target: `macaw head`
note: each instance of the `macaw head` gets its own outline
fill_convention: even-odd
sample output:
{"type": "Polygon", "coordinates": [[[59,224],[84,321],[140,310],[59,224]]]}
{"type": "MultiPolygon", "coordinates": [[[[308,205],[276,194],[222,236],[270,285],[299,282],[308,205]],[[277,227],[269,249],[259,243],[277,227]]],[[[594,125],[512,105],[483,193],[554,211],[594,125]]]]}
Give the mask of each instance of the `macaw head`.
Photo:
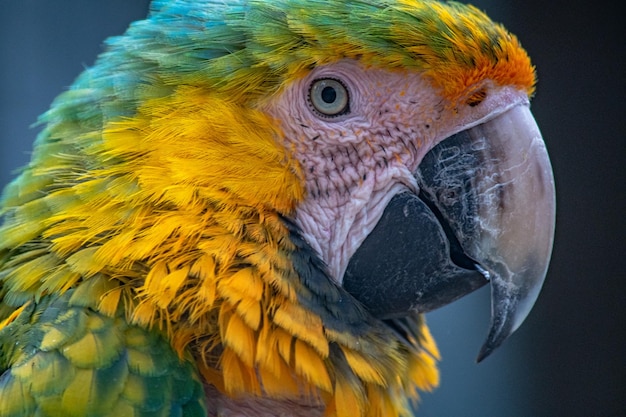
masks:
{"type": "Polygon", "coordinates": [[[14,263],[4,277],[7,299],[14,304],[77,286],[99,288],[96,308],[108,314],[124,313],[131,321],[163,329],[182,353],[192,351],[207,382],[230,395],[298,396],[310,393],[339,414],[374,412],[392,416],[406,409],[406,398],[437,383],[436,348],[419,314],[447,304],[487,284],[491,285],[493,321],[478,359],[486,357],[522,323],[538,295],[546,273],[553,240],[555,209],[554,182],[544,143],[528,106],[535,84],[534,67],[515,37],[472,6],[423,0],[349,1],[285,0],[215,1],[155,1],[148,19],[134,23],[125,35],[108,40],[108,50],[51,106],[29,168],[4,193],[8,221],[2,230],[4,257],[14,263]],[[46,265],[35,278],[24,272],[40,251],[46,251],[46,265]]]}

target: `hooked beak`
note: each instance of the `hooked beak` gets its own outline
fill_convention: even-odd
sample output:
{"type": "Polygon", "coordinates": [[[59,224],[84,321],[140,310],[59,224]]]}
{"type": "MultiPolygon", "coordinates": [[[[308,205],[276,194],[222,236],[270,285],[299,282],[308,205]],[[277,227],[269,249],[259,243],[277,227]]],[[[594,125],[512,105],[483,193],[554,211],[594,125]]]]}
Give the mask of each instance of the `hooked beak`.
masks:
{"type": "Polygon", "coordinates": [[[491,323],[487,338],[476,360],[483,360],[520,326],[533,306],[543,284],[552,250],[555,222],[555,192],[552,170],[542,137],[527,105],[517,105],[491,120],[456,134],[442,141],[425,156],[416,174],[420,189],[419,194],[404,192],[393,197],[376,226],[350,260],[343,281],[344,288],[360,301],[376,316],[382,319],[400,317],[411,311],[426,312],[445,305],[477,289],[489,282],[491,286],[491,323]]]}

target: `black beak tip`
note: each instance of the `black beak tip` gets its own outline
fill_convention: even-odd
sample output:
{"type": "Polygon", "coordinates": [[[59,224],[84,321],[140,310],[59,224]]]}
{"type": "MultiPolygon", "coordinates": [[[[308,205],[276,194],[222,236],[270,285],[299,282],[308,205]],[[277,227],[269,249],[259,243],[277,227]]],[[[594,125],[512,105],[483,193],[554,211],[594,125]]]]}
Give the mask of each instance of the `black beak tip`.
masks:
{"type": "Polygon", "coordinates": [[[497,348],[501,346],[502,344],[508,337],[513,331],[508,331],[497,334],[490,332],[489,336],[481,348],[478,355],[476,359],[476,363],[480,363],[494,352],[497,348]]]}
{"type": "Polygon", "coordinates": [[[478,355],[476,359],[476,363],[480,363],[481,362],[493,353],[493,351],[498,347],[486,342],[481,348],[478,355]]]}
{"type": "MultiPolygon", "coordinates": [[[[494,352],[498,348],[502,345],[507,338],[516,330],[517,326],[515,326],[517,308],[513,308],[509,310],[497,310],[492,313],[492,320],[488,335],[476,359],[476,363],[480,363],[494,352]]],[[[516,306],[518,303],[512,303],[511,305],[516,306]]]]}

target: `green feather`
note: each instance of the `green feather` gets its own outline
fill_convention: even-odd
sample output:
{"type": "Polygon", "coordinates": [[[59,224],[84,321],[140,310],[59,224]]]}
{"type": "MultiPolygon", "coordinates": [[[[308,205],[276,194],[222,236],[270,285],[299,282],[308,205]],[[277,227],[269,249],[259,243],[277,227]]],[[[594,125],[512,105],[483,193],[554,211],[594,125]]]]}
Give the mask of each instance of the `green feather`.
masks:
{"type": "Polygon", "coordinates": [[[124,318],[104,316],[85,306],[85,297],[90,292],[95,296],[98,285],[92,284],[91,291],[71,290],[59,297],[48,297],[38,305],[31,304],[0,332],[0,373],[0,415],[4,417],[24,417],[36,415],[40,417],[113,417],[121,415],[144,416],[206,416],[203,387],[195,366],[187,360],[181,360],[160,333],[127,324],[124,318]]]}

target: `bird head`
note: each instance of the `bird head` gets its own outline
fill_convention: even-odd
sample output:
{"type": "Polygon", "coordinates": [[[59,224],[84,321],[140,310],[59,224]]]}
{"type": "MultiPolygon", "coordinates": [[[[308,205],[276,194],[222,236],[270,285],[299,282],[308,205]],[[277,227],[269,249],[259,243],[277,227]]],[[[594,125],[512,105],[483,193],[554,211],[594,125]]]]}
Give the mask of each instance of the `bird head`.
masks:
{"type": "Polygon", "coordinates": [[[340,416],[370,412],[393,416],[408,408],[407,399],[437,384],[437,350],[420,314],[438,308],[489,283],[492,291],[492,322],[480,359],[491,353],[522,323],[538,295],[546,273],[554,231],[554,182],[544,143],[528,106],[535,86],[535,70],[516,38],[471,5],[416,0],[331,2],[314,0],[222,1],[154,1],[149,18],[133,23],[125,35],[107,40],[107,49],[41,117],[46,126],[38,138],[31,163],[5,192],[2,237],[5,301],[16,305],[76,286],[95,296],[94,307],[109,315],[122,314],[135,323],[162,329],[182,356],[191,351],[206,381],[229,395],[301,396],[311,394],[340,416]]]}

